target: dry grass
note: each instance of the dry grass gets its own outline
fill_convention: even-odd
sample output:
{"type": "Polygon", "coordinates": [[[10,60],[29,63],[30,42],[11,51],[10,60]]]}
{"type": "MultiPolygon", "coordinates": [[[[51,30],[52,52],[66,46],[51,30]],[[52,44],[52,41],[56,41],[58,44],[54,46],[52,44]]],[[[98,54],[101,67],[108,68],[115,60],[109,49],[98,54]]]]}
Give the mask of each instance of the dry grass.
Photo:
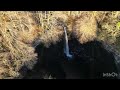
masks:
{"type": "Polygon", "coordinates": [[[93,15],[89,13],[82,13],[80,17],[76,17],[73,25],[73,30],[75,37],[77,37],[80,43],[82,43],[82,44],[87,42],[92,41],[97,37],[97,26],[96,21],[93,15]]]}
{"type": "Polygon", "coordinates": [[[119,29],[120,25],[120,12],[119,11],[115,11],[109,12],[111,11],[107,11],[103,13],[102,11],[102,13],[104,17],[103,16],[102,20],[99,20],[99,25],[101,26],[97,28],[99,29],[98,36],[98,40],[101,40],[109,44],[114,46],[114,48],[115,46],[117,50],[120,51],[120,47],[119,49],[120,43],[119,44],[120,40],[120,27],[119,29]]]}
{"type": "Polygon", "coordinates": [[[63,31],[57,30],[54,29],[54,30],[47,31],[45,34],[40,37],[40,41],[43,43],[45,43],[43,44],[47,47],[49,47],[52,43],[55,44],[61,40],[61,37],[63,33],[63,31]]]}
{"type": "Polygon", "coordinates": [[[37,36],[36,29],[34,25],[32,24],[35,24],[31,18],[31,16],[30,18],[31,13],[25,12],[0,12],[0,36],[1,40],[0,47],[1,45],[0,54],[0,67],[3,68],[7,69],[7,72],[2,72],[0,73],[0,77],[5,78],[12,77],[17,77],[21,76],[19,72],[19,71],[23,65],[29,68],[30,69],[32,69],[33,66],[36,62],[36,54],[34,52],[34,47],[33,49],[30,45],[32,42],[37,36]],[[5,74],[4,77],[1,76],[4,74],[5,74]]]}
{"type": "Polygon", "coordinates": [[[0,11],[0,78],[11,78],[20,77],[22,78],[20,73],[19,72],[19,71],[22,66],[27,66],[31,70],[36,62],[37,58],[36,59],[37,54],[34,53],[34,49],[32,46],[33,42],[37,42],[42,43],[47,47],[49,47],[52,43],[55,44],[59,41],[60,41],[63,35],[63,27],[60,25],[64,25],[67,26],[67,30],[69,34],[73,33],[74,35],[78,40],[82,44],[93,40],[96,39],[100,41],[106,42],[111,45],[113,45],[116,49],[116,50],[120,51],[120,12],[118,11],[36,11],[32,12],[24,11],[23,12],[17,11],[11,11],[13,12],[7,11],[0,11]],[[100,25],[97,25],[97,21],[98,23],[100,25]],[[59,22],[61,21],[62,23],[59,22]]]}

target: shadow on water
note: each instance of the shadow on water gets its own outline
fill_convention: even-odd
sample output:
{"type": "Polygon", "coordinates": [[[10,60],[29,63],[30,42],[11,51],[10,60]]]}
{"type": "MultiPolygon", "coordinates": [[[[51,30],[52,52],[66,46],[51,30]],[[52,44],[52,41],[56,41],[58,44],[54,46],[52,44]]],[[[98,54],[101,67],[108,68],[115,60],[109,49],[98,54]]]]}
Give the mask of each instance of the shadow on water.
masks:
{"type": "Polygon", "coordinates": [[[43,45],[39,45],[36,47],[36,51],[38,54],[38,61],[36,65],[34,67],[32,71],[28,71],[28,72],[24,78],[25,79],[43,79],[47,74],[48,76],[50,75],[55,78],[58,79],[97,79],[95,78],[102,79],[114,79],[117,77],[103,77],[103,73],[110,73],[114,72],[117,73],[117,69],[115,63],[113,54],[108,52],[105,50],[100,42],[96,41],[89,42],[85,44],[79,44],[79,42],[75,39],[71,39],[69,42],[70,52],[74,55],[74,59],[70,61],[67,60],[63,52],[64,51],[63,48],[64,46],[63,41],[60,42],[55,45],[51,45],[49,48],[45,48],[43,45]]]}

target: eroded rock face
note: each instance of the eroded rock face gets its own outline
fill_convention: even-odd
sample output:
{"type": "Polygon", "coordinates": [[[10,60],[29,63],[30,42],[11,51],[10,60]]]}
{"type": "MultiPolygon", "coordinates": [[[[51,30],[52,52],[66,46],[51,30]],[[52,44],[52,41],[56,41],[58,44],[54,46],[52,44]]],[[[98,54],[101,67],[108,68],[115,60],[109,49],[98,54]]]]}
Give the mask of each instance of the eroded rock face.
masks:
{"type": "MultiPolygon", "coordinates": [[[[61,27],[62,26],[55,26],[54,24],[56,24],[56,20],[55,19],[53,23],[54,23],[51,30],[45,30],[45,32],[40,38],[42,43],[44,43],[46,47],[39,45],[36,47],[36,51],[38,54],[39,61],[38,62],[34,69],[34,72],[40,71],[38,75],[42,73],[40,67],[42,68],[43,72],[45,72],[51,75],[56,78],[60,79],[61,78],[82,78],[117,78],[115,77],[103,77],[103,73],[110,73],[114,72],[116,73],[118,72],[116,67],[115,60],[113,54],[108,52],[99,41],[95,41],[95,40],[97,36],[97,24],[95,19],[94,16],[91,15],[93,14],[85,13],[84,12],[80,15],[76,16],[72,17],[73,16],[70,17],[61,12],[57,12],[59,13],[54,13],[54,17],[59,19],[65,23],[67,24],[69,34],[71,34],[77,39],[71,39],[69,38],[70,51],[75,57],[73,61],[69,62],[67,62],[65,55],[64,57],[63,48],[63,39],[62,41],[63,35],[63,31],[61,27]]],[[[44,75],[40,77],[44,77],[44,75]]],[[[35,77],[39,78],[36,76],[35,76],[35,77]]]]}
{"type": "MultiPolygon", "coordinates": [[[[67,31],[71,34],[71,33],[75,34],[73,36],[77,38],[79,40],[69,40],[70,50],[70,51],[75,57],[73,61],[69,63],[70,62],[66,62],[66,57],[64,56],[63,49],[63,40],[62,42],[63,32],[61,26],[56,26],[56,27],[53,25],[51,30],[47,31],[46,29],[44,34],[40,37],[41,42],[46,44],[47,48],[43,46],[43,47],[40,45],[36,47],[36,51],[38,54],[38,62],[34,68],[33,70],[37,75],[37,71],[41,72],[38,75],[42,77],[45,77],[40,75],[40,74],[44,72],[44,73],[48,73],[52,75],[52,77],[58,78],[90,78],[91,71],[92,73],[92,77],[95,78],[103,78],[101,73],[114,72],[112,71],[117,72],[114,63],[114,59],[113,55],[106,51],[99,42],[93,40],[96,38],[96,23],[95,18],[90,15],[92,14],[88,14],[84,13],[80,15],[71,17],[61,12],[57,12],[59,13],[54,13],[53,17],[57,17],[61,19],[67,25],[68,29],[67,31]],[[71,75],[70,77],[70,73],[74,73],[71,75]]],[[[6,51],[1,49],[0,52],[0,64],[3,64],[3,66],[0,66],[1,70],[0,75],[6,74],[5,76],[6,77],[16,77],[27,72],[27,68],[32,69],[36,62],[36,55],[34,52],[34,48],[30,46],[34,40],[38,37],[38,33],[43,32],[45,31],[37,27],[37,23],[33,20],[32,15],[33,17],[32,13],[26,12],[20,12],[16,13],[12,12],[5,12],[7,13],[2,16],[1,15],[1,20],[3,20],[0,25],[1,30],[0,33],[0,42],[3,43],[1,46],[6,45],[7,50],[6,51]],[[6,52],[10,54],[1,54],[1,52],[6,52]]]]}
{"type": "Polygon", "coordinates": [[[50,47],[48,48],[46,48],[42,45],[40,45],[36,47],[36,51],[38,54],[39,58],[38,62],[35,66],[33,70],[26,78],[39,78],[43,79],[45,75],[52,76],[53,78],[60,79],[96,79],[94,78],[103,79],[114,79],[118,77],[111,77],[103,76],[103,73],[110,73],[115,72],[113,73],[118,73],[115,63],[115,59],[112,53],[110,53],[105,49],[104,49],[103,45],[99,41],[95,41],[89,42],[85,44],[80,44],[77,40],[73,38],[74,39],[69,40],[70,50],[75,57],[74,60],[73,60],[69,62],[64,55],[63,50],[63,41],[60,42],[54,45],[55,44],[50,45],[50,47]]]}
{"type": "Polygon", "coordinates": [[[108,76],[104,77],[103,77],[103,73],[112,73],[113,72],[118,73],[117,67],[116,67],[114,55],[110,52],[109,52],[106,50],[101,42],[96,41],[94,42],[95,41],[91,42],[87,44],[86,43],[87,50],[86,48],[87,52],[85,53],[89,52],[87,53],[91,55],[94,60],[93,64],[94,66],[92,67],[94,67],[93,71],[94,71],[93,77],[99,78],[111,78],[109,79],[114,78],[118,78],[116,77],[106,77],[108,76]]]}
{"type": "MultiPolygon", "coordinates": [[[[115,59],[115,63],[117,67],[118,71],[118,74],[120,73],[120,54],[115,48],[115,46],[109,44],[104,42],[102,42],[104,47],[107,51],[112,53],[113,54],[115,59]]],[[[118,78],[120,79],[120,75],[118,75],[118,78]]]]}

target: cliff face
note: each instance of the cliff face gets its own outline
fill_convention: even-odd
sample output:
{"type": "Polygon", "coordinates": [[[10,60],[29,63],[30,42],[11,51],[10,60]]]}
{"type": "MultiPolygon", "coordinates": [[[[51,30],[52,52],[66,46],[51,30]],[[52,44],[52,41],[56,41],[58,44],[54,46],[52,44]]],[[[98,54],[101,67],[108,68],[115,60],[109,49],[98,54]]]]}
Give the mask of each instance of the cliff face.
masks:
{"type": "MultiPolygon", "coordinates": [[[[108,11],[104,12],[90,11],[46,11],[31,12],[27,11],[20,11],[12,12],[8,11],[2,12],[1,10],[0,15],[0,78],[22,78],[27,69],[32,69],[40,57],[39,54],[43,52],[42,51],[38,53],[35,52],[35,47],[32,46],[42,45],[43,44],[44,45],[38,49],[47,47],[46,52],[44,55],[45,56],[51,52],[54,51],[54,53],[59,52],[60,49],[61,50],[61,54],[63,53],[62,50],[62,46],[59,47],[58,44],[62,42],[64,33],[63,29],[61,25],[60,21],[67,26],[68,39],[71,40],[73,39],[71,38],[75,38],[79,44],[84,46],[86,44],[96,40],[99,42],[102,42],[107,51],[113,52],[115,57],[117,66],[119,66],[120,54],[120,48],[119,50],[120,42],[120,27],[119,18],[120,12],[112,12],[108,11]],[[50,52],[48,53],[47,51],[49,48],[50,52]],[[57,47],[59,50],[56,49],[57,47]],[[52,45],[53,47],[50,46],[52,45]]],[[[76,48],[75,42],[71,41],[72,43],[69,45],[73,45],[70,49],[76,48]]],[[[58,55],[50,54],[49,57],[53,56],[58,55]]],[[[92,50],[89,51],[92,52],[92,50]]],[[[57,56],[56,59],[58,59],[57,56]]],[[[41,60],[42,62],[42,57],[41,60]]]]}
{"type": "MultiPolygon", "coordinates": [[[[117,49],[116,51],[116,47],[104,42],[102,42],[104,47],[107,51],[112,53],[115,59],[115,61],[114,59],[118,72],[118,74],[120,73],[120,51],[119,53],[117,49]]],[[[118,77],[120,80],[120,76],[118,75],[118,77]]]]}
{"type": "Polygon", "coordinates": [[[80,44],[75,38],[71,38],[73,39],[69,40],[70,52],[74,55],[74,59],[70,61],[68,61],[66,57],[63,52],[64,52],[64,39],[59,42],[56,44],[51,44],[48,49],[42,45],[41,44],[36,47],[36,53],[38,53],[39,60],[35,66],[24,78],[33,79],[45,79],[43,78],[50,79],[97,79],[117,79],[117,77],[115,76],[105,76],[102,74],[113,73],[118,73],[118,71],[117,67],[115,63],[115,59],[113,54],[105,49],[102,43],[98,41],[93,41],[82,44],[80,44]]]}

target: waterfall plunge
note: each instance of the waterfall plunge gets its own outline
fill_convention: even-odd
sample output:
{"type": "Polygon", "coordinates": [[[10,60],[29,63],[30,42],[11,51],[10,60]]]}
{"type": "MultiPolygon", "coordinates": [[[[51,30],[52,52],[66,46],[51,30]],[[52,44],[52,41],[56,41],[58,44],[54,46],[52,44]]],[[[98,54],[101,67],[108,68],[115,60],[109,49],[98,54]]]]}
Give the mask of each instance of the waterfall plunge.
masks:
{"type": "Polygon", "coordinates": [[[64,27],[64,33],[65,37],[65,41],[64,45],[65,43],[64,48],[64,52],[68,59],[69,60],[71,60],[73,57],[74,56],[70,54],[69,49],[68,38],[67,34],[66,27],[64,27]]]}

